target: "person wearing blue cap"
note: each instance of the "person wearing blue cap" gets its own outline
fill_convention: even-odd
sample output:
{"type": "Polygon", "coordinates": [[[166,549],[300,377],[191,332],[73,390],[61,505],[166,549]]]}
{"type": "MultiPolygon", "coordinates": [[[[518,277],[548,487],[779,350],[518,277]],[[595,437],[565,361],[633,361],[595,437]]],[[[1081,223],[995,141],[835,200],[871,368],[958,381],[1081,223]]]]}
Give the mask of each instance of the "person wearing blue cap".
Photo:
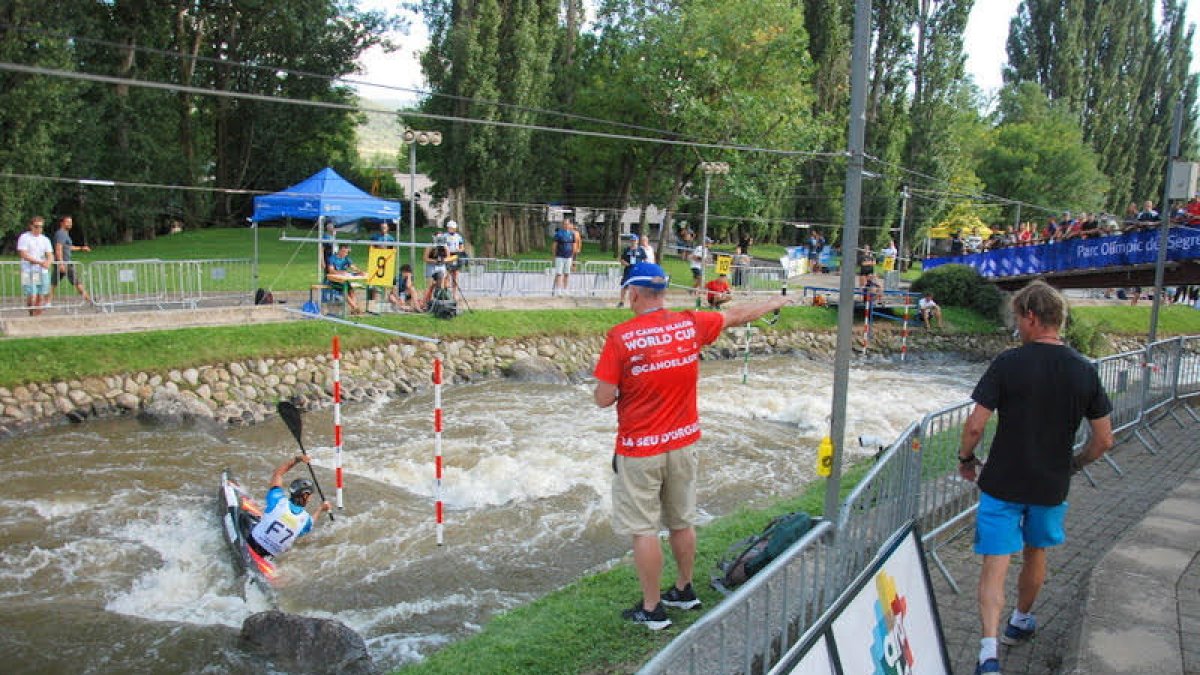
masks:
{"type": "Polygon", "coordinates": [[[594,400],[599,407],[617,406],[617,430],[613,467],[615,474],[612,487],[613,529],[619,536],[630,536],[642,595],[637,604],[621,613],[625,619],[657,631],[672,624],[663,606],[689,610],[702,604],[691,585],[696,552],[696,480],[698,460],[693,444],[701,437],[696,399],[701,349],[717,339],[724,328],[745,324],[789,303],[788,296],[774,296],[762,302],[731,306],[721,312],[671,311],[664,306],[669,280],[661,266],[643,261],[631,266],[624,284],[635,316],[609,330],[595,370],[594,400]],[[669,543],[679,571],[674,585],[665,592],[659,590],[664,555],[657,535],[664,524],[669,531],[669,543]]]}
{"type": "Polygon", "coordinates": [[[620,261],[622,268],[621,288],[619,300],[617,304],[618,308],[623,307],[626,295],[626,288],[625,284],[629,277],[631,269],[638,263],[646,262],[646,252],[644,248],[639,245],[639,238],[637,234],[630,233],[626,236],[627,242],[627,246],[621,251],[620,261]]]}

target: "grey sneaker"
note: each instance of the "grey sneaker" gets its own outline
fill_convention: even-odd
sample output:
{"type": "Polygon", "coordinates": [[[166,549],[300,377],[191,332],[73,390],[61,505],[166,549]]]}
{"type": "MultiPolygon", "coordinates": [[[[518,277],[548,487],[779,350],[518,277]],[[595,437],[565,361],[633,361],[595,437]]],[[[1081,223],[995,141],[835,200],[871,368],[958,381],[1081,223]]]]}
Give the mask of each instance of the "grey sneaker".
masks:
{"type": "Polygon", "coordinates": [[[637,623],[645,625],[648,629],[656,631],[666,628],[672,624],[669,618],[668,618],[661,602],[657,605],[653,611],[646,611],[643,607],[642,602],[639,600],[633,608],[622,611],[622,618],[637,623]]]}
{"type": "Polygon", "coordinates": [[[675,608],[684,609],[690,609],[699,607],[702,603],[695,594],[691,583],[688,583],[683,590],[673,586],[665,592],[661,594],[661,600],[662,604],[675,608]]]}

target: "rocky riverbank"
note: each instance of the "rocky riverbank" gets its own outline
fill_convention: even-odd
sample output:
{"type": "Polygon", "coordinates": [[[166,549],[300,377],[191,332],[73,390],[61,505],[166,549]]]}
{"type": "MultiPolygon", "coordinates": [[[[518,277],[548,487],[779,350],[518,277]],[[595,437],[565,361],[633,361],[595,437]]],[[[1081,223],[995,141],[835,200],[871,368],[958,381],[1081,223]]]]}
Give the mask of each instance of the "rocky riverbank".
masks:
{"type": "MultiPolygon", "coordinates": [[[[199,419],[234,426],[258,423],[274,412],[275,402],[286,398],[309,410],[332,404],[332,357],[323,354],[293,359],[258,359],[161,372],[143,372],[0,388],[0,434],[20,433],[50,425],[130,415],[165,421],[199,419]]],[[[588,377],[604,340],[602,336],[585,337],[545,337],[507,340],[485,339],[448,341],[438,345],[399,343],[344,353],[341,362],[343,400],[354,402],[389,396],[404,396],[430,385],[432,360],[442,358],[447,384],[477,381],[506,376],[547,381],[577,381],[588,377]]],[[[836,337],[835,333],[761,331],[752,338],[751,351],[754,355],[794,353],[817,359],[833,359],[836,337]]],[[[921,332],[909,337],[907,348],[911,356],[945,351],[983,360],[1014,344],[1009,336],[946,336],[921,332]]],[[[899,332],[879,331],[865,359],[897,355],[902,347],[899,332]]],[[[736,358],[743,354],[740,340],[729,330],[702,355],[707,359],[736,358]]]]}

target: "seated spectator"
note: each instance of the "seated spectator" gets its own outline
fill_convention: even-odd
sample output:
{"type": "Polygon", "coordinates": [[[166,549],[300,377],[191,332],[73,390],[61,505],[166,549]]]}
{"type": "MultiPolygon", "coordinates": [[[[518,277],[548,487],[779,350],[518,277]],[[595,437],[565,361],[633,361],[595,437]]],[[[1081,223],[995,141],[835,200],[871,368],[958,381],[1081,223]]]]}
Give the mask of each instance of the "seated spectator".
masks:
{"type": "Polygon", "coordinates": [[[413,271],[411,265],[403,264],[400,269],[400,275],[396,283],[389,292],[388,300],[395,309],[403,311],[421,312],[424,308],[413,281],[413,271]]]}
{"type": "Polygon", "coordinates": [[[884,300],[884,291],[882,281],[878,275],[873,274],[868,276],[864,288],[864,301],[877,306],[882,305],[884,300]]]}
{"type": "Polygon", "coordinates": [[[706,283],[707,297],[707,303],[710,308],[718,309],[725,304],[732,300],[732,291],[726,275],[721,273],[717,278],[706,283]]]}
{"type": "Polygon", "coordinates": [[[336,253],[329,258],[326,270],[327,282],[331,288],[340,292],[344,295],[347,305],[353,314],[363,313],[355,298],[353,284],[349,281],[334,281],[328,278],[331,275],[362,274],[362,270],[355,265],[350,258],[350,245],[341,243],[336,253]]]}
{"type": "Polygon", "coordinates": [[[940,307],[934,300],[931,293],[926,292],[918,302],[918,308],[921,320],[922,320],[926,329],[930,329],[930,316],[936,318],[937,324],[939,329],[943,328],[942,317],[940,307]]]}

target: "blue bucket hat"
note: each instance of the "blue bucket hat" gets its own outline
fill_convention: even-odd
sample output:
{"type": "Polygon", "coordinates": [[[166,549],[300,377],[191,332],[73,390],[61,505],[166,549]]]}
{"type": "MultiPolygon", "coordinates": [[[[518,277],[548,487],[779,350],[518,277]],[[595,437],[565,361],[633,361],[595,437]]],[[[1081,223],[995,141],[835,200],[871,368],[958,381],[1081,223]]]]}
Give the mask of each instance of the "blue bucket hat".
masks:
{"type": "Polygon", "coordinates": [[[642,262],[634,265],[630,268],[628,277],[622,286],[638,286],[658,290],[662,290],[668,288],[669,278],[659,265],[652,263],[642,262]]]}

